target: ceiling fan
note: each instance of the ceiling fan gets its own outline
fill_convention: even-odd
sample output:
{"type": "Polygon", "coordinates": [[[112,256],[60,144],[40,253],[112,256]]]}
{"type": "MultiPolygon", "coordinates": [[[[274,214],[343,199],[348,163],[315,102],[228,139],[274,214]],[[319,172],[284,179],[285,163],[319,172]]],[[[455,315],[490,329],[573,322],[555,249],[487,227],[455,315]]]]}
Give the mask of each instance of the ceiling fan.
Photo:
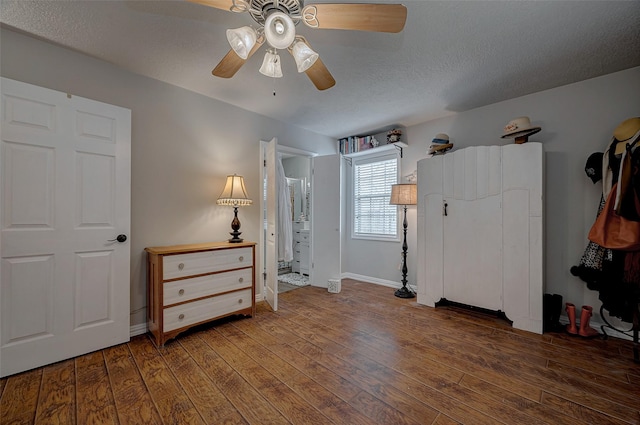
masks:
{"type": "Polygon", "coordinates": [[[259,26],[257,30],[249,26],[227,30],[227,38],[232,48],[218,64],[212,72],[215,77],[231,78],[242,66],[266,41],[269,46],[259,73],[275,78],[282,77],[278,49],[287,49],[296,61],[298,72],[305,72],[319,91],[335,86],[336,81],[305,38],[296,34],[295,27],[301,21],[310,28],[354,30],[395,33],[402,31],[406,21],[407,11],[405,6],[400,4],[314,4],[303,6],[303,0],[187,0],[191,2],[238,13],[247,12],[259,26]]]}

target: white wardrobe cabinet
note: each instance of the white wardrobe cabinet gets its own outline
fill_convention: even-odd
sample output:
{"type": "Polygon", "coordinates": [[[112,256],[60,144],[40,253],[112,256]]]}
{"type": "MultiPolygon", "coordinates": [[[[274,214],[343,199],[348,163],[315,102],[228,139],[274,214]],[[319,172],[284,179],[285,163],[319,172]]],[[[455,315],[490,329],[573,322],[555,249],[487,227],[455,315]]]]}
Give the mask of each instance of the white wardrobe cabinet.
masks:
{"type": "Polygon", "coordinates": [[[418,288],[418,303],[431,306],[443,300],[504,313],[515,328],[542,333],[543,265],[543,144],[531,142],[502,146],[484,146],[470,147],[418,161],[418,204],[417,208],[418,256],[417,284],[418,288]]]}

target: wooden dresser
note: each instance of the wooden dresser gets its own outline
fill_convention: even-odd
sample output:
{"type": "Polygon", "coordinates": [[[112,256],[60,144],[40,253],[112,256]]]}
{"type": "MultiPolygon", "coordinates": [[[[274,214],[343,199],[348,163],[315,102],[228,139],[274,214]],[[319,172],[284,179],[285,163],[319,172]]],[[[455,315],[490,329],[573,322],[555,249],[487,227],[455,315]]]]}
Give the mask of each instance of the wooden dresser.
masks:
{"type": "Polygon", "coordinates": [[[148,259],[147,321],[149,329],[157,346],[163,346],[166,341],[194,326],[227,316],[236,315],[255,316],[255,243],[251,242],[236,243],[215,242],[209,243],[146,248],[148,259]]]}

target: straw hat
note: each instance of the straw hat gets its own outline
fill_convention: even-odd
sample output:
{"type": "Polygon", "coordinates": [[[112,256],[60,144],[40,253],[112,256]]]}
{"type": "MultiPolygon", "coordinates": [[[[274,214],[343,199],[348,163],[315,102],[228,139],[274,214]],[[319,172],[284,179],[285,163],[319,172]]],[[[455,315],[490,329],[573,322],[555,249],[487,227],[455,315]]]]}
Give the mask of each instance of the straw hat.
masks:
{"type": "Polygon", "coordinates": [[[431,143],[427,152],[430,155],[436,153],[443,153],[452,148],[453,144],[449,140],[449,135],[442,133],[438,133],[434,138],[431,143]]]}
{"type": "MultiPolygon", "coordinates": [[[[626,120],[619,124],[613,132],[613,136],[617,141],[622,142],[626,141],[630,139],[636,134],[640,131],[640,117],[634,117],[626,120]]],[[[615,149],[615,155],[621,155],[626,148],[626,143],[617,143],[615,149]]]]}
{"type": "Polygon", "coordinates": [[[613,135],[618,141],[625,141],[629,139],[640,130],[640,117],[634,117],[626,120],[619,124],[617,128],[614,130],[613,135]]]}
{"type": "Polygon", "coordinates": [[[541,127],[537,126],[533,126],[530,121],[529,117],[523,116],[524,117],[519,117],[512,120],[505,126],[503,130],[503,134],[500,138],[516,138],[528,136],[536,133],[540,131],[541,127]]]}

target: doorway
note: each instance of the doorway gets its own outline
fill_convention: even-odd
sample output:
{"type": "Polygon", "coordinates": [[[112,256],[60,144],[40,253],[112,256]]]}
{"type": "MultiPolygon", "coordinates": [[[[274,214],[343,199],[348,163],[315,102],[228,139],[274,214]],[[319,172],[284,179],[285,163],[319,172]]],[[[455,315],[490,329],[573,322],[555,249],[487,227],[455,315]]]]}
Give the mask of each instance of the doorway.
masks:
{"type": "MultiPolygon", "coordinates": [[[[284,204],[278,194],[288,195],[288,183],[283,183],[284,191],[278,191],[276,185],[276,162],[281,163],[277,155],[282,154],[286,157],[307,157],[305,176],[309,176],[305,182],[307,188],[300,205],[300,214],[304,213],[304,219],[295,211],[296,218],[291,213],[288,219],[292,226],[296,225],[302,236],[307,241],[308,247],[304,244],[300,246],[300,253],[299,275],[307,275],[310,286],[327,288],[329,279],[340,279],[340,205],[341,157],[337,154],[318,156],[314,153],[294,148],[279,146],[275,138],[270,141],[261,141],[261,155],[263,174],[264,193],[260,200],[263,217],[263,231],[260,235],[260,250],[258,270],[263,270],[261,290],[262,297],[271,307],[273,311],[277,311],[278,287],[278,259],[277,250],[280,231],[276,217],[278,209],[276,204],[284,204]]],[[[296,208],[295,200],[286,210],[296,208]]],[[[283,165],[280,171],[285,180],[283,165]]],[[[298,264],[294,262],[291,266],[297,269],[298,264]]]]}
{"type": "Polygon", "coordinates": [[[309,156],[300,155],[283,152],[279,152],[279,157],[281,161],[286,179],[286,194],[289,211],[287,223],[288,229],[281,229],[280,235],[284,236],[279,241],[289,244],[288,249],[292,253],[292,258],[278,258],[278,294],[309,285],[310,275],[311,212],[310,206],[311,192],[311,160],[309,156]]]}

